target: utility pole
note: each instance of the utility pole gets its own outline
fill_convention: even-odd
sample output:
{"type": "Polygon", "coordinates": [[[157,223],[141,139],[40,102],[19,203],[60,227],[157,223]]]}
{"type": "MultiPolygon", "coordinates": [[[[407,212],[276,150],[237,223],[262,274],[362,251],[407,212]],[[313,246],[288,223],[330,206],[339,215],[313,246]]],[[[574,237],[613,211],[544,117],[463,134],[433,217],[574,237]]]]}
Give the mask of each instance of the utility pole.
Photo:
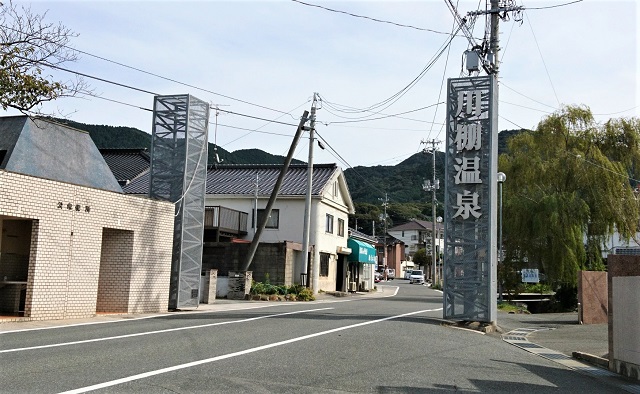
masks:
{"type": "Polygon", "coordinates": [[[428,192],[432,192],[432,222],[431,245],[432,269],[432,284],[439,283],[438,278],[436,251],[436,241],[435,237],[436,231],[436,207],[437,201],[436,192],[439,188],[439,181],[436,177],[436,145],[441,142],[433,139],[430,142],[421,142],[425,144],[430,144],[432,146],[430,151],[425,148],[424,153],[430,152],[432,155],[432,181],[426,180],[423,189],[428,192]]]}
{"type": "MultiPolygon", "coordinates": [[[[309,142],[307,176],[307,187],[305,201],[305,210],[303,232],[303,265],[301,271],[301,282],[304,277],[306,283],[300,283],[309,287],[310,283],[308,276],[307,268],[309,265],[309,255],[311,212],[311,197],[313,182],[313,159],[314,137],[317,99],[317,93],[314,92],[312,104],[310,112],[309,142]]],[[[316,259],[314,257],[312,289],[316,294],[318,285],[319,275],[316,259]]]]}
{"type": "Polygon", "coordinates": [[[295,149],[303,129],[305,129],[304,125],[308,120],[309,112],[305,110],[301,118],[283,166],[266,206],[264,210],[264,215],[259,224],[249,248],[242,270],[247,272],[252,262],[260,240],[260,237],[265,227],[280,189],[289,166],[295,152],[295,149]]]}
{"type": "Polygon", "coordinates": [[[386,242],[387,238],[387,215],[388,199],[388,195],[386,192],[384,199],[380,198],[378,199],[383,202],[382,204],[384,211],[382,219],[384,222],[384,226],[383,245],[384,249],[383,256],[383,267],[384,271],[383,272],[385,282],[387,279],[387,246],[386,242]]]}

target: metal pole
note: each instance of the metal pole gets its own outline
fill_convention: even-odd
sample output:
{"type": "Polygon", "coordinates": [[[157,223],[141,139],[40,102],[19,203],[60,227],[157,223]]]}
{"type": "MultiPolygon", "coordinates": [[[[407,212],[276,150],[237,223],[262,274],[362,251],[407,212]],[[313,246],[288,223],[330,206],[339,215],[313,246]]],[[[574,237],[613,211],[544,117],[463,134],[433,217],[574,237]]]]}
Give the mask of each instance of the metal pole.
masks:
{"type": "Polygon", "coordinates": [[[431,236],[432,242],[431,248],[432,248],[431,254],[432,256],[433,278],[432,285],[438,283],[437,261],[435,253],[435,241],[436,219],[436,174],[435,151],[435,147],[436,141],[432,139],[432,164],[433,162],[432,171],[432,182],[433,180],[432,189],[432,232],[431,236]]]}
{"type": "Polygon", "coordinates": [[[490,0],[491,8],[491,18],[490,41],[490,50],[493,56],[493,64],[494,62],[493,73],[498,75],[499,63],[498,59],[499,45],[499,11],[500,9],[499,4],[499,0],[490,0]]]}
{"type": "Polygon", "coordinates": [[[303,231],[303,244],[302,248],[303,260],[303,265],[301,271],[301,277],[305,277],[307,282],[303,285],[309,286],[309,282],[307,269],[309,262],[309,244],[310,232],[311,210],[311,194],[313,182],[313,158],[314,136],[315,117],[316,107],[316,93],[314,93],[310,116],[309,147],[307,173],[307,187],[305,201],[305,207],[303,231]]]}
{"type": "MultiPolygon", "coordinates": [[[[497,175],[498,184],[499,188],[499,226],[498,249],[498,265],[503,264],[502,238],[503,218],[503,184],[506,180],[506,175],[500,171],[497,175]]],[[[503,289],[502,286],[502,281],[498,281],[499,292],[498,290],[499,301],[502,301],[502,293],[503,289]]]]}

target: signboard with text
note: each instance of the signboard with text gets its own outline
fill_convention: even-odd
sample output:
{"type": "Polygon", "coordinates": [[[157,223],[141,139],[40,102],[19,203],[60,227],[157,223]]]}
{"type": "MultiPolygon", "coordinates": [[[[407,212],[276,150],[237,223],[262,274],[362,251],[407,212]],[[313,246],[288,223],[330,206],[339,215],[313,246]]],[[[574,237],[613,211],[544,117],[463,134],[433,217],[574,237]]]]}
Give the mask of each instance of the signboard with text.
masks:
{"type": "Polygon", "coordinates": [[[539,283],[539,270],[537,269],[523,269],[521,270],[521,274],[522,282],[525,283],[539,283]]]}
{"type": "Polygon", "coordinates": [[[444,317],[452,319],[489,322],[494,322],[496,317],[497,203],[497,86],[495,77],[490,76],[448,79],[446,152],[445,171],[445,255],[443,276],[444,280],[444,317]]]}

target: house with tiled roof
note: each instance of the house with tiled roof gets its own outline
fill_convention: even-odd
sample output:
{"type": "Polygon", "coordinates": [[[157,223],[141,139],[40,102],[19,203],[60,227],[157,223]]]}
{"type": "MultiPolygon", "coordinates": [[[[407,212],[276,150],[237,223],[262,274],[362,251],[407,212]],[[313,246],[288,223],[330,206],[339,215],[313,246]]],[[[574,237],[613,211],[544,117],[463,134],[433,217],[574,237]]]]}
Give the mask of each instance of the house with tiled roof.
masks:
{"type": "Polygon", "coordinates": [[[148,170],[150,165],[150,156],[147,148],[103,148],[99,150],[108,166],[116,179],[121,186],[128,184],[132,180],[148,170]]]}
{"type": "MultiPolygon", "coordinates": [[[[355,211],[343,172],[336,164],[314,164],[313,169],[313,184],[311,192],[311,216],[309,237],[310,253],[310,265],[305,271],[302,253],[305,199],[307,188],[307,164],[290,164],[260,240],[261,244],[250,268],[256,281],[263,280],[268,272],[271,283],[291,284],[309,280],[317,274],[319,286],[317,290],[332,291],[347,291],[347,255],[351,252],[347,246],[347,231],[348,215],[355,211]],[[268,244],[284,245],[280,249],[267,252],[268,244]]],[[[219,164],[208,168],[206,184],[203,269],[218,269],[218,275],[224,276],[230,271],[238,270],[242,264],[244,248],[252,240],[283,165],[243,165],[219,164]]],[[[149,192],[149,174],[143,174],[123,187],[124,193],[145,195],[149,192]]]]}
{"type": "MultiPolygon", "coordinates": [[[[425,248],[430,255],[431,251],[431,244],[433,228],[433,223],[429,221],[419,220],[415,219],[388,229],[388,234],[403,242],[405,246],[405,255],[412,256],[418,249],[425,248]]],[[[444,244],[444,227],[442,223],[436,223],[436,232],[435,236],[436,242],[436,252],[442,251],[444,244]]]]}

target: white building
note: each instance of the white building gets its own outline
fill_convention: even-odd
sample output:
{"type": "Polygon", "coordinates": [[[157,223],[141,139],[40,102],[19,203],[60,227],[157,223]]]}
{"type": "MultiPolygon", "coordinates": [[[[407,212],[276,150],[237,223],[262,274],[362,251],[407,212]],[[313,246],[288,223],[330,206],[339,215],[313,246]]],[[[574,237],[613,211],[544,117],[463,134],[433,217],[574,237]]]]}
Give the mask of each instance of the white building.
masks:
{"type": "MultiPolygon", "coordinates": [[[[405,223],[388,229],[387,233],[405,243],[405,256],[412,256],[419,249],[424,248],[427,250],[427,254],[431,254],[433,223],[428,221],[416,220],[415,219],[405,223]]],[[[444,246],[444,227],[442,223],[436,223],[436,252],[440,254],[444,246]]]]}
{"type": "MultiPolygon", "coordinates": [[[[218,165],[208,169],[206,190],[205,243],[213,243],[221,241],[249,241],[253,239],[256,226],[260,221],[283,165],[218,165]]],[[[355,211],[342,170],[334,164],[315,164],[313,170],[313,186],[312,190],[309,239],[310,262],[318,262],[318,290],[331,291],[346,291],[348,265],[345,257],[352,252],[347,246],[347,231],[348,215],[355,211]]],[[[260,243],[286,243],[292,250],[295,262],[283,282],[301,283],[304,259],[302,253],[305,201],[307,186],[307,164],[294,164],[289,167],[265,228],[261,235],[260,243]]],[[[122,188],[128,193],[143,194],[148,191],[148,178],[141,176],[122,188]]],[[[307,269],[309,284],[313,276],[313,263],[307,269]]]]}

